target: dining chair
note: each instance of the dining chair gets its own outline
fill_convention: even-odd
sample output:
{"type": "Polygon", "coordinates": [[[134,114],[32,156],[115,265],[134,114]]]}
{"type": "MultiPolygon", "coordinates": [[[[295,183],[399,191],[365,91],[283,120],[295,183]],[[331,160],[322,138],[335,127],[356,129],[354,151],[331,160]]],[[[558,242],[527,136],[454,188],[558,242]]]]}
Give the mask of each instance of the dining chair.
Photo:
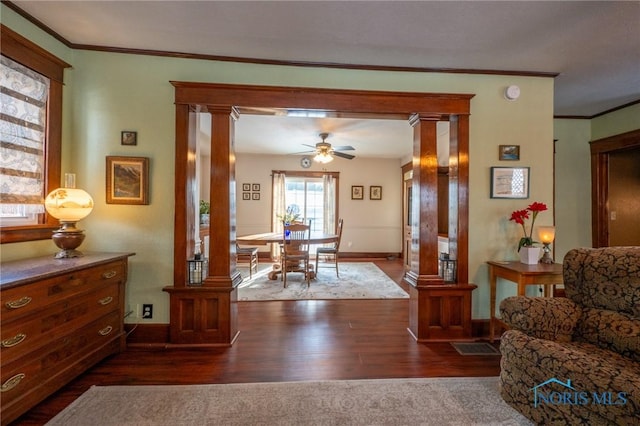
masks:
{"type": "Polygon", "coordinates": [[[281,264],[282,277],[285,289],[287,286],[287,272],[300,272],[304,273],[307,284],[310,287],[310,267],[309,254],[310,226],[303,223],[293,223],[291,224],[283,224],[283,232],[281,264]]]}
{"type": "Polygon", "coordinates": [[[337,277],[339,277],[338,262],[340,242],[341,240],[343,225],[343,219],[339,219],[337,228],[337,232],[338,238],[333,244],[329,246],[319,247],[316,250],[316,260],[315,269],[317,274],[319,265],[318,261],[320,256],[324,255],[327,257],[331,257],[332,259],[331,265],[322,267],[328,267],[332,268],[335,267],[337,277]]]}
{"type": "Polygon", "coordinates": [[[248,264],[249,268],[249,278],[252,278],[253,269],[257,274],[259,261],[258,256],[258,247],[242,247],[236,244],[237,264],[248,264]]]}

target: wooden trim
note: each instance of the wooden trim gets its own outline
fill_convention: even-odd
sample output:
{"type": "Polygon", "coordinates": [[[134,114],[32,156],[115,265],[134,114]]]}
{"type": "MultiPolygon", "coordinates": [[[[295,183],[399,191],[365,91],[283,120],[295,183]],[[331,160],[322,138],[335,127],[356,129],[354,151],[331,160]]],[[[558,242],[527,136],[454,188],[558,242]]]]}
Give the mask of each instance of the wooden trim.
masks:
{"type": "MultiPolygon", "coordinates": [[[[63,81],[64,68],[71,66],[0,23],[0,35],[2,39],[0,46],[0,53],[50,78],[50,86],[47,113],[47,128],[45,160],[45,174],[46,178],[44,188],[45,195],[59,187],[61,179],[62,123],[62,109],[63,81]]],[[[0,228],[0,244],[50,239],[52,231],[58,227],[59,222],[51,216],[43,213],[39,217],[39,224],[30,226],[6,227],[0,228]]]]}
{"type": "Polygon", "coordinates": [[[609,168],[609,156],[610,154],[640,147],[640,129],[609,137],[596,140],[590,141],[591,159],[592,191],[592,243],[593,247],[605,247],[609,245],[609,231],[608,226],[609,210],[608,206],[609,168]]]}

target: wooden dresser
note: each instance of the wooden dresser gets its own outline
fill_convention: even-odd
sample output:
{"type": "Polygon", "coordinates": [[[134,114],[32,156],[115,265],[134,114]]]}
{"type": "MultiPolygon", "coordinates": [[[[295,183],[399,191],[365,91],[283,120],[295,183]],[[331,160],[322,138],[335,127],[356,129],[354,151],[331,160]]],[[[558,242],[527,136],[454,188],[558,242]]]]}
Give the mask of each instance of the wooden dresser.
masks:
{"type": "Polygon", "coordinates": [[[2,263],[0,275],[1,325],[1,372],[1,421],[3,425],[9,423],[80,374],[107,356],[122,351],[126,345],[124,327],[124,308],[125,284],[127,279],[128,259],[134,253],[86,253],[84,257],[67,259],[55,259],[51,256],[2,263]]]}

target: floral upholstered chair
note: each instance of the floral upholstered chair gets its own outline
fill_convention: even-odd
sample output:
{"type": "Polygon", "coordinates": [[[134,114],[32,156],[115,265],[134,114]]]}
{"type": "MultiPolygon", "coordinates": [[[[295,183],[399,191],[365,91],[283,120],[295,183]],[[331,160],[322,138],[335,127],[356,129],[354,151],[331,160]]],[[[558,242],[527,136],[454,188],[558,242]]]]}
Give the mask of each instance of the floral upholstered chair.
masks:
{"type": "Polygon", "coordinates": [[[502,319],[511,328],[502,335],[500,347],[502,355],[500,381],[500,391],[504,400],[534,422],[541,424],[589,424],[640,425],[640,247],[610,247],[594,249],[573,249],[565,257],[563,263],[563,278],[567,298],[510,297],[502,301],[500,308],[502,319]]]}

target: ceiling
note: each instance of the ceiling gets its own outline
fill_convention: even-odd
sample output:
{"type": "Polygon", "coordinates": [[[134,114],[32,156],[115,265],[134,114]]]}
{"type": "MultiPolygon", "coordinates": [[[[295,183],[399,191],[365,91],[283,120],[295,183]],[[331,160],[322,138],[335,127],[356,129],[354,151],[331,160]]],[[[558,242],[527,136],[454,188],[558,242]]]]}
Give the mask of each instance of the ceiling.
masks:
{"type": "MultiPolygon", "coordinates": [[[[350,65],[407,67],[421,69],[496,70],[508,72],[558,73],[554,86],[554,115],[589,117],[640,99],[640,2],[596,1],[411,1],[257,1],[30,1],[12,2],[75,47],[92,46],[150,50],[255,59],[350,65]]],[[[320,130],[332,133],[328,141],[337,145],[355,145],[364,138],[373,144],[377,135],[387,135],[385,124],[402,125],[384,120],[362,123],[358,120],[330,121],[296,118],[295,124],[281,117],[251,116],[247,124],[272,127],[274,134],[259,133],[255,137],[274,147],[290,139],[293,144],[285,149],[299,151],[299,143],[316,144],[320,130]],[[340,129],[349,129],[353,134],[342,134],[340,129]],[[264,125],[253,121],[265,119],[264,125]]],[[[377,138],[379,146],[393,145],[393,138],[377,138]]],[[[355,154],[365,155],[366,146],[355,154]]]]}

